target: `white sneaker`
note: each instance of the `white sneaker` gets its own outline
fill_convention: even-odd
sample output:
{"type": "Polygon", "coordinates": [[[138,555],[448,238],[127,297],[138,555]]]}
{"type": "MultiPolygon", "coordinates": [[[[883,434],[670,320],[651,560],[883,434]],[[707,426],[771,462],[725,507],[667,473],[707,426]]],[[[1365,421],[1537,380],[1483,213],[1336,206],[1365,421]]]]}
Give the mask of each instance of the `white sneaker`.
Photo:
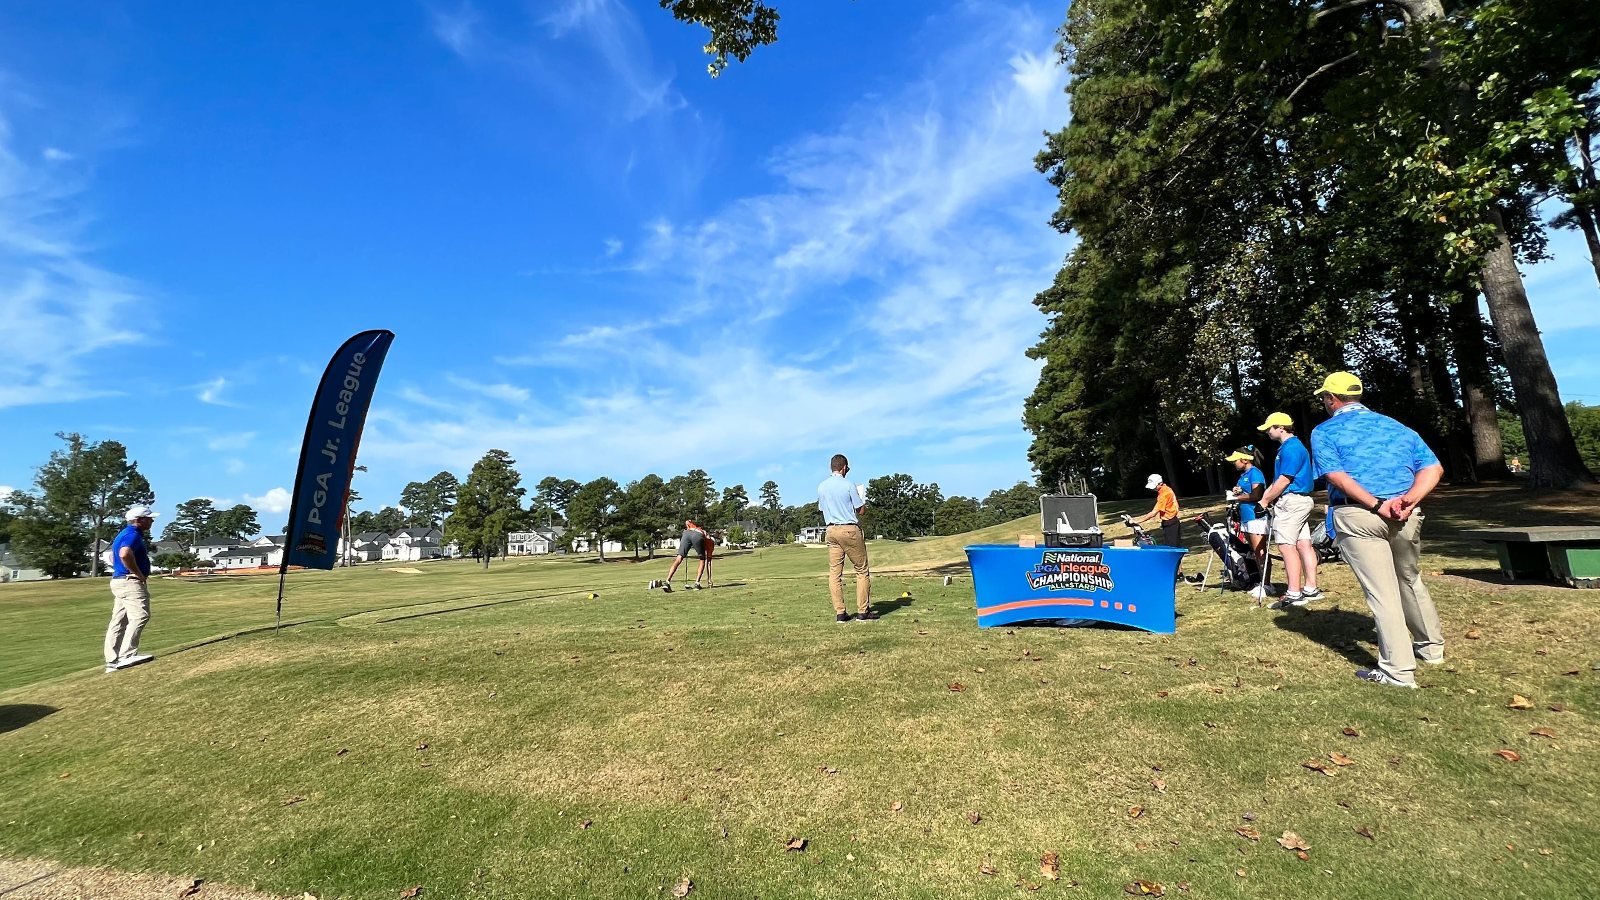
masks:
{"type": "Polygon", "coordinates": [[[123,658],[118,661],[118,668],[127,668],[148,662],[154,659],[154,655],[136,653],[123,658]]]}
{"type": "Polygon", "coordinates": [[[1400,681],[1388,675],[1379,669],[1357,669],[1355,675],[1360,679],[1372,683],[1418,690],[1419,685],[1414,682],[1409,683],[1400,681]]]}
{"type": "Polygon", "coordinates": [[[1428,658],[1422,655],[1422,645],[1413,644],[1413,648],[1414,656],[1418,661],[1432,665],[1440,665],[1444,663],[1445,659],[1442,650],[1438,658],[1428,658]]]}
{"type": "Polygon", "coordinates": [[[115,662],[107,663],[104,670],[106,674],[119,670],[122,666],[119,660],[115,662]]]}
{"type": "Polygon", "coordinates": [[[1307,601],[1323,599],[1323,595],[1321,591],[1313,586],[1302,590],[1302,595],[1307,601]]]}
{"type": "Polygon", "coordinates": [[[1288,592],[1280,599],[1268,605],[1270,609],[1279,610],[1295,607],[1301,607],[1307,605],[1308,601],[1300,592],[1288,592]]]}

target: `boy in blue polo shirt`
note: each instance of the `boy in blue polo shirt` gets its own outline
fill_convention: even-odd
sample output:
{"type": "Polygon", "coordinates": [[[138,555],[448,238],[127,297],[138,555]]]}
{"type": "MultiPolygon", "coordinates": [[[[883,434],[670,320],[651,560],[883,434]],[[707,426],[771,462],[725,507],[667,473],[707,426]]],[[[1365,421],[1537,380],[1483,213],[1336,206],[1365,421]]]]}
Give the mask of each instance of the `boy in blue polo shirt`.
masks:
{"type": "Polygon", "coordinates": [[[1294,432],[1293,419],[1285,413],[1274,412],[1259,429],[1281,445],[1274,464],[1275,479],[1262,496],[1262,505],[1272,511],[1271,526],[1272,541],[1279,546],[1287,574],[1288,589],[1282,598],[1270,605],[1274,610],[1303,605],[1322,596],[1317,587],[1317,555],[1312,543],[1308,521],[1313,509],[1312,492],[1314,483],[1313,468],[1310,454],[1294,432]]]}
{"type": "Polygon", "coordinates": [[[1375,621],[1379,644],[1379,668],[1357,670],[1356,676],[1377,684],[1414,688],[1416,659],[1435,665],[1444,662],[1442,630],[1434,603],[1419,574],[1420,532],[1424,518],[1418,506],[1444,474],[1441,463],[1416,432],[1393,419],[1371,411],[1361,404],[1362,382],[1348,372],[1335,372],[1327,377],[1318,394],[1331,418],[1314,428],[1312,438],[1316,475],[1327,478],[1337,545],[1362,588],[1375,621]]]}

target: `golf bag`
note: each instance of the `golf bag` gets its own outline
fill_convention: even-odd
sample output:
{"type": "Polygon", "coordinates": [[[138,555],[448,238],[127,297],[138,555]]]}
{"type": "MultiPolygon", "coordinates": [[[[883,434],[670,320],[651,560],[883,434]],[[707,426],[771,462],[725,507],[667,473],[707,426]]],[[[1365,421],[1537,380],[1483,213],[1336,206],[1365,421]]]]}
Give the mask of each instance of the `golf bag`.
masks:
{"type": "Polygon", "coordinates": [[[1155,542],[1142,526],[1136,522],[1128,514],[1122,514],[1121,518],[1124,524],[1130,528],[1133,532],[1135,545],[1139,547],[1146,547],[1153,546],[1155,542]]]}
{"type": "Polygon", "coordinates": [[[1343,561],[1342,556],[1327,526],[1327,521],[1325,517],[1319,517],[1310,527],[1312,545],[1317,555],[1319,565],[1343,561]]]}
{"type": "MultiPolygon", "coordinates": [[[[1222,576],[1219,582],[1219,588],[1224,586],[1239,590],[1251,590],[1261,583],[1261,572],[1253,553],[1236,527],[1231,514],[1228,521],[1213,524],[1203,515],[1196,516],[1194,520],[1201,528],[1216,560],[1222,563],[1222,576]]],[[[1202,591],[1208,584],[1211,564],[1208,560],[1207,570],[1198,586],[1202,591]]]]}

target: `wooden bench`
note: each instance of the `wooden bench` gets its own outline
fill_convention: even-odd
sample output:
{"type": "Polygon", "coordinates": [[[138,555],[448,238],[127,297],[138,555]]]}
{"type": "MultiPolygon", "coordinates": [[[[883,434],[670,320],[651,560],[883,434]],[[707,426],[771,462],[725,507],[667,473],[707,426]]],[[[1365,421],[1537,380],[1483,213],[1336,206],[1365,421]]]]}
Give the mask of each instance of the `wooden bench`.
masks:
{"type": "Polygon", "coordinates": [[[1510,581],[1529,580],[1558,581],[1577,588],[1600,588],[1600,526],[1537,526],[1533,527],[1504,527],[1461,531],[1463,539],[1487,541],[1495,546],[1502,571],[1510,581]]]}

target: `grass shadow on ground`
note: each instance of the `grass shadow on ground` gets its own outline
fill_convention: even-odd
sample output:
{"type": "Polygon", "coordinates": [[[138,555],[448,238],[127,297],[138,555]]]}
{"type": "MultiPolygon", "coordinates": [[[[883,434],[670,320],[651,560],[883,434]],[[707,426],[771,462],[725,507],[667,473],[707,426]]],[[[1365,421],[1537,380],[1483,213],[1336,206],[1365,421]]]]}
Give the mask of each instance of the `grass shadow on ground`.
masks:
{"type": "Polygon", "coordinates": [[[56,707],[40,704],[20,703],[0,705],[0,734],[6,733],[25,727],[58,711],[56,707]]]}
{"type": "Polygon", "coordinates": [[[1294,609],[1272,620],[1278,628],[1299,634],[1338,653],[1357,666],[1368,667],[1377,665],[1378,661],[1360,642],[1374,643],[1377,637],[1372,618],[1365,612],[1357,612],[1336,607],[1329,609],[1294,609]]]}

